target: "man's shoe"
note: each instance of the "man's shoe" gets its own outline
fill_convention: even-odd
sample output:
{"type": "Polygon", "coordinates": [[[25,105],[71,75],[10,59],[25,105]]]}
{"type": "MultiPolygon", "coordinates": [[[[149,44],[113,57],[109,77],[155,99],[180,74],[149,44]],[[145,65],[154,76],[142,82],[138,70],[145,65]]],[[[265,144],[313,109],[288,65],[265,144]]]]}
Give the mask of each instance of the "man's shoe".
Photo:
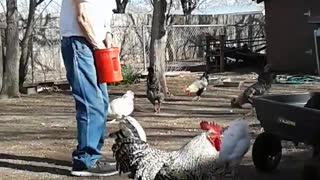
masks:
{"type": "Polygon", "coordinates": [[[114,163],[110,163],[103,161],[99,159],[99,160],[96,161],[94,165],[88,168],[81,168],[73,167],[71,173],[72,175],[77,176],[110,176],[118,174],[118,171],[116,170],[116,166],[114,163]]]}
{"type": "Polygon", "coordinates": [[[102,157],[98,160],[105,162],[110,164],[108,165],[115,166],[116,166],[116,160],[113,158],[109,158],[111,157],[107,158],[109,157],[102,157]]]}

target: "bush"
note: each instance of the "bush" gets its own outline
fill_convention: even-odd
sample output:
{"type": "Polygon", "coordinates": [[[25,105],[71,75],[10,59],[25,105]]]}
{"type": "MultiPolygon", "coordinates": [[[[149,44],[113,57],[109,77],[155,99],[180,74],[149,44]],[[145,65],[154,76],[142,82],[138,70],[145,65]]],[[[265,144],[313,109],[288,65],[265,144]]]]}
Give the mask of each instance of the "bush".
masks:
{"type": "Polygon", "coordinates": [[[133,69],[131,65],[121,65],[121,70],[123,78],[123,80],[121,82],[117,83],[112,83],[109,85],[127,85],[137,83],[139,79],[139,74],[133,69]]]}

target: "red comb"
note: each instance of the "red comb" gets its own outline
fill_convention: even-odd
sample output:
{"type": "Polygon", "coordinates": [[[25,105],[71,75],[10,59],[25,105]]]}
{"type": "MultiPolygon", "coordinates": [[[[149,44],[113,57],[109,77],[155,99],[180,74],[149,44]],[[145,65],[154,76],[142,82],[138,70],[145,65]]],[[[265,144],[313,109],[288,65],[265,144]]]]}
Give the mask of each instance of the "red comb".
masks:
{"type": "Polygon", "coordinates": [[[207,138],[208,138],[209,142],[215,147],[217,151],[220,151],[221,145],[221,141],[220,137],[221,131],[221,127],[217,124],[213,122],[203,121],[201,121],[200,124],[201,129],[204,130],[208,131],[209,130],[214,130],[215,132],[210,134],[207,138]]]}
{"type": "Polygon", "coordinates": [[[211,129],[215,130],[218,134],[219,132],[220,134],[221,130],[220,126],[215,123],[216,122],[201,121],[200,123],[200,127],[202,130],[206,130],[207,131],[211,129]]]}

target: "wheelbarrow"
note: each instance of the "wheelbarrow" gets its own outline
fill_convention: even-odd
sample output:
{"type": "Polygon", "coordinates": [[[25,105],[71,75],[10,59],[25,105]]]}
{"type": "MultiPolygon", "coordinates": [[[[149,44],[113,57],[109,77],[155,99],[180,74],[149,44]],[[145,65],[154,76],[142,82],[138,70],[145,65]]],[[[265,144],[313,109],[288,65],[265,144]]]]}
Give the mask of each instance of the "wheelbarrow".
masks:
{"type": "Polygon", "coordinates": [[[291,141],[295,144],[303,143],[313,147],[313,157],[319,157],[320,147],[320,110],[311,107],[315,100],[320,99],[320,93],[310,92],[308,93],[286,95],[266,95],[253,98],[253,105],[256,110],[257,118],[260,122],[264,130],[264,132],[258,135],[253,145],[252,154],[253,163],[258,170],[265,172],[270,172],[277,168],[282,156],[282,147],[281,142],[282,140],[291,141]],[[308,101],[308,107],[305,107],[308,101]]]}

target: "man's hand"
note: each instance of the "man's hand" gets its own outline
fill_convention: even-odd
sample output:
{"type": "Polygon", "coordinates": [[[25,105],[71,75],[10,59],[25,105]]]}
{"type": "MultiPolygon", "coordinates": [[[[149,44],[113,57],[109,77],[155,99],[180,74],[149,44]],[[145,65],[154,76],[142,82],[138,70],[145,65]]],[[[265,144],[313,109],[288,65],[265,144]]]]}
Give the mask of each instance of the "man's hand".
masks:
{"type": "Polygon", "coordinates": [[[107,33],[106,36],[105,40],[104,41],[105,47],[108,48],[115,47],[115,45],[113,41],[113,38],[111,33],[107,33]]]}
{"type": "Polygon", "coordinates": [[[96,44],[94,44],[93,47],[94,51],[96,49],[106,49],[106,45],[105,47],[104,43],[100,42],[102,43],[96,44]]]}

